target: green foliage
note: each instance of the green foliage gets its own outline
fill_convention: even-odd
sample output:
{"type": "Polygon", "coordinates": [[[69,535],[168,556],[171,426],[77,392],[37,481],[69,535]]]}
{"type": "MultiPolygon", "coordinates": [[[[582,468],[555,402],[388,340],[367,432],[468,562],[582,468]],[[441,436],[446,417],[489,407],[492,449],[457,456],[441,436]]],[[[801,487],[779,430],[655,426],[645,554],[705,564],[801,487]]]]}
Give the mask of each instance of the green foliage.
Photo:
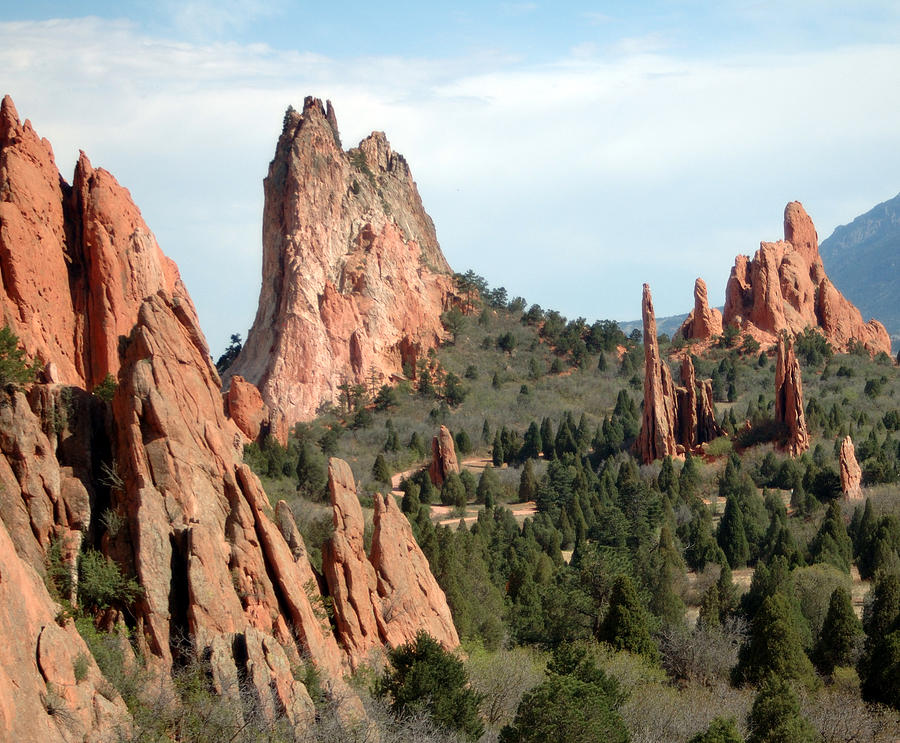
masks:
{"type": "Polygon", "coordinates": [[[823,674],[832,675],[836,666],[854,666],[856,660],[858,640],[863,633],[862,625],[854,613],[849,592],[842,588],[836,588],[831,595],[828,610],[813,656],[817,667],[823,674]]]}
{"type": "Polygon", "coordinates": [[[79,564],[78,598],[81,608],[103,610],[113,606],[129,610],[142,594],[142,589],[136,581],[123,575],[117,563],[99,552],[90,549],[80,555],[79,564]]]}
{"type": "Polygon", "coordinates": [[[24,349],[18,348],[19,339],[7,325],[0,330],[0,388],[18,388],[33,381],[37,372],[41,367],[40,361],[36,358],[32,364],[27,363],[24,349]]]}
{"type": "Polygon", "coordinates": [[[858,665],[862,694],[867,700],[881,702],[900,710],[900,575],[886,572],[878,577],[872,590],[872,599],[865,612],[863,626],[866,634],[865,649],[858,665]]]}
{"type": "Polygon", "coordinates": [[[598,630],[598,638],[618,650],[625,650],[645,657],[652,661],[658,660],[659,651],[650,634],[649,618],[631,578],[622,574],[613,584],[608,612],[598,630]]]}
{"type": "Polygon", "coordinates": [[[809,558],[811,562],[826,562],[849,574],[853,551],[853,546],[847,533],[840,507],[837,501],[832,501],[818,532],[809,545],[809,558]]]}
{"type": "Polygon", "coordinates": [[[549,741],[564,741],[568,743],[593,743],[600,741],[611,743],[627,743],[629,737],[622,718],[612,705],[610,697],[600,685],[583,681],[574,676],[552,674],[548,679],[524,695],[517,711],[513,724],[503,729],[500,738],[501,743],[545,743],[549,741]]]}
{"type": "Polygon", "coordinates": [[[750,734],[746,743],[818,743],[819,736],[806,718],[802,715],[798,699],[793,689],[785,679],[778,676],[770,676],[762,684],[753,704],[749,719],[750,734]]]}
{"type": "Polygon", "coordinates": [[[232,334],[230,337],[230,343],[223,354],[219,358],[216,362],[216,368],[220,375],[224,373],[231,365],[237,357],[242,349],[242,342],[240,334],[232,334]]]}
{"type": "Polygon", "coordinates": [[[105,402],[111,402],[115,394],[117,387],[117,382],[111,373],[107,373],[103,380],[94,387],[93,394],[105,402]]]}
{"type": "Polygon", "coordinates": [[[469,740],[476,740],[483,733],[483,725],[478,715],[480,696],[468,688],[468,678],[463,662],[442,648],[439,643],[424,632],[420,632],[413,643],[400,646],[389,652],[389,665],[377,685],[377,693],[389,700],[392,711],[397,715],[407,715],[420,711],[427,711],[440,727],[460,732],[469,740]]]}
{"type": "Polygon", "coordinates": [[[376,481],[385,484],[390,484],[392,475],[391,470],[387,463],[383,454],[379,453],[376,457],[372,471],[372,475],[376,481]]]}
{"type": "Polygon", "coordinates": [[[304,442],[299,447],[298,456],[295,470],[298,484],[298,490],[303,496],[313,500],[322,500],[326,499],[327,473],[327,465],[324,455],[308,442],[304,442]]]}
{"type": "Polygon", "coordinates": [[[728,718],[716,717],[710,723],[706,731],[707,732],[695,734],[687,743],[743,743],[744,740],[738,731],[736,723],[733,718],[728,718]]]}
{"type": "Polygon", "coordinates": [[[76,683],[80,683],[85,680],[86,680],[89,672],[90,664],[88,656],[83,653],[79,653],[73,661],[73,673],[76,683]]]}
{"type": "Polygon", "coordinates": [[[467,497],[466,490],[463,483],[460,478],[459,474],[451,471],[445,479],[441,487],[440,498],[442,504],[446,506],[451,506],[457,508],[465,508],[467,497]]]}

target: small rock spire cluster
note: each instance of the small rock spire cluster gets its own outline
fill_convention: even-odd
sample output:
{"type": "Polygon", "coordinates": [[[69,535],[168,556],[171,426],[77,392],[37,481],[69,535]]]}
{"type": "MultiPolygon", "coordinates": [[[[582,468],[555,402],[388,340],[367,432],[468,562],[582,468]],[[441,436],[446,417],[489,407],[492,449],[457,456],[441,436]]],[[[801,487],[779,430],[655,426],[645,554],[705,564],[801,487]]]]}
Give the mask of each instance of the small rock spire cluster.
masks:
{"type": "Polygon", "coordinates": [[[798,456],[809,449],[810,444],[804,411],[801,372],[799,363],[794,352],[792,340],[783,335],[778,337],[777,348],[775,386],[775,423],[785,424],[788,435],[783,447],[792,458],[798,456]]]}
{"type": "Polygon", "coordinates": [[[723,434],[716,421],[712,398],[712,380],[704,380],[697,384],[693,364],[689,356],[683,359],[681,369],[682,386],[674,386],[668,363],[660,357],[655,316],[649,284],[644,284],[642,303],[643,334],[645,361],[644,400],[641,430],[635,443],[636,453],[643,463],[649,463],[659,458],[697,451],[702,444],[723,434]]]}
{"type": "Polygon", "coordinates": [[[873,355],[882,351],[890,354],[890,338],[884,326],[876,320],[864,322],[860,311],[836,289],[827,276],[818,249],[817,234],[813,223],[800,202],[787,203],[784,213],[784,239],[777,242],[762,242],[752,260],[746,255],[737,255],[727,284],[724,311],[720,319],[717,311],[708,307],[705,285],[699,278],[694,286],[695,307],[679,331],[683,339],[704,342],[721,333],[723,327],[732,326],[754,338],[766,347],[774,345],[782,331],[794,336],[810,327],[818,329],[837,351],[846,351],[853,342],[861,342],[873,355]]]}

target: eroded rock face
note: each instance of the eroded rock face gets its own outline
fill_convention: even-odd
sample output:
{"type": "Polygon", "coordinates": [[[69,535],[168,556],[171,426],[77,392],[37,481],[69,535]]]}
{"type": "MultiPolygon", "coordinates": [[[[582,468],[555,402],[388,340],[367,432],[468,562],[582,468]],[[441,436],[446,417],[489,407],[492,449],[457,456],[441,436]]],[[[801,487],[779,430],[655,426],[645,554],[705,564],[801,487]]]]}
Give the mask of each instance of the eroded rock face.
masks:
{"type": "Polygon", "coordinates": [[[875,320],[864,322],[860,312],[828,281],[818,250],[817,235],[813,223],[799,202],[790,202],[784,210],[784,241],[762,242],[752,261],[746,256],[737,256],[726,289],[723,325],[733,325],[769,347],[775,343],[778,335],[785,331],[793,336],[810,327],[819,329],[837,351],[846,351],[854,341],[860,342],[873,354],[883,351],[890,354],[890,339],[883,325],[875,320]]]}
{"type": "Polygon", "coordinates": [[[376,572],[378,593],[382,603],[383,630],[385,642],[393,647],[413,642],[418,631],[424,630],[449,650],[459,646],[459,640],[444,593],[431,572],[427,559],[413,536],[411,526],[391,494],[375,494],[374,530],[370,560],[376,572]]]}
{"type": "Polygon", "coordinates": [[[437,436],[432,438],[432,459],[429,465],[429,476],[432,482],[436,487],[440,488],[447,476],[452,473],[460,473],[459,465],[455,449],[454,439],[448,428],[442,425],[437,436]]]}
{"type": "Polygon", "coordinates": [[[642,302],[643,336],[645,360],[644,403],[641,429],[634,448],[643,463],[648,463],[663,457],[676,454],[676,430],[677,423],[675,390],[668,364],[660,357],[654,309],[649,285],[644,283],[642,302]]]}
{"type": "Polygon", "coordinates": [[[792,341],[781,336],[777,343],[776,375],[775,382],[775,421],[785,425],[789,434],[783,448],[794,458],[809,449],[809,436],[806,424],[803,402],[802,381],[799,363],[794,353],[792,341]]]}
{"type": "Polygon", "coordinates": [[[847,499],[853,500],[862,499],[861,481],[862,477],[861,469],[855,456],[855,449],[852,439],[848,434],[842,442],[840,450],[840,475],[842,492],[847,499]]]}
{"type": "Polygon", "coordinates": [[[694,339],[705,340],[722,334],[722,313],[717,309],[709,307],[706,283],[700,277],[695,280],[694,294],[695,306],[679,330],[681,337],[687,340],[694,339]]]}
{"type": "Polygon", "coordinates": [[[268,423],[269,411],[258,389],[238,375],[231,377],[229,388],[225,398],[226,402],[226,411],[238,428],[249,441],[256,441],[259,437],[264,424],[268,423]]]}
{"type": "Polygon", "coordinates": [[[238,373],[258,387],[273,416],[273,432],[283,440],[291,423],[312,417],[320,403],[335,401],[341,382],[363,383],[373,375],[383,381],[439,341],[443,334],[440,316],[453,290],[452,273],[439,247],[432,222],[424,210],[406,161],[391,149],[383,133],[374,133],[346,153],[340,145],[333,108],[307,97],[302,114],[290,108],[264,185],[263,274],[258,313],[241,352],[225,377],[238,373]]]}
{"type": "Polygon", "coordinates": [[[371,556],[366,556],[363,537],[365,524],[351,470],[344,460],[333,458],[329,462],[329,488],[334,516],[334,535],[323,551],[323,568],[333,602],[338,635],[353,668],[380,655],[385,644],[393,647],[413,641],[420,630],[425,630],[449,649],[455,648],[459,641],[444,594],[430,570],[427,560],[413,537],[411,527],[391,495],[376,495],[371,556]]]}

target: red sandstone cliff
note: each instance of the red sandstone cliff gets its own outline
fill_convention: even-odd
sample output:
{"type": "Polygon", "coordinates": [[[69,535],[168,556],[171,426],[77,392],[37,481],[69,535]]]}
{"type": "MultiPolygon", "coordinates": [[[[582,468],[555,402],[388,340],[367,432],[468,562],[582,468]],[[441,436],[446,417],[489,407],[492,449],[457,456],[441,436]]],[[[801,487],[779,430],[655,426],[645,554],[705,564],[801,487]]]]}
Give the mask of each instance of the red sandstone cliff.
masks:
{"type": "MultiPolygon", "coordinates": [[[[343,701],[344,714],[363,714],[341,678],[359,638],[350,635],[342,648],[322,610],[324,598],[289,509],[281,502],[274,512],[258,480],[242,461],[242,435],[226,414],[220,384],[189,297],[125,191],[103,170],[93,170],[82,155],[72,188],[56,173],[50,146],[19,120],[7,97],[0,118],[0,307],[30,356],[44,362],[64,384],[33,384],[27,395],[0,393],[0,590],[0,738],[55,741],[109,739],[129,725],[127,710],[100,674],[73,625],[65,620],[43,582],[50,545],[59,542],[63,561],[76,579],[75,560],[82,545],[103,551],[140,584],[142,594],[131,612],[110,617],[128,622],[149,669],[165,674],[190,649],[208,658],[213,687],[233,701],[234,714],[241,719],[248,689],[265,719],[281,718],[301,730],[314,714],[308,693],[290,670],[305,656],[321,671],[326,692],[343,701]],[[87,392],[109,372],[118,379],[111,405],[87,392]],[[79,654],[87,657],[87,679],[75,680],[72,672],[79,654]]],[[[372,573],[374,605],[382,604],[383,581],[403,589],[391,599],[400,607],[421,603],[421,587],[434,577],[420,574],[418,587],[392,577],[410,569],[381,561],[372,573]]],[[[250,429],[259,417],[258,400],[235,394],[234,406],[246,409],[250,429]]],[[[409,627],[431,629],[429,616],[413,615],[409,627]]],[[[380,630],[379,643],[408,635],[380,630]]]]}
{"type": "Polygon", "coordinates": [[[338,387],[344,380],[363,382],[373,370],[383,381],[439,341],[443,333],[440,316],[453,289],[452,273],[438,245],[432,221],[426,213],[405,159],[391,149],[383,133],[375,132],[346,153],[341,146],[332,107],[307,97],[301,114],[289,108],[264,187],[262,284],[257,315],[240,354],[225,376],[239,374],[258,387],[272,414],[274,433],[283,439],[292,423],[312,417],[321,403],[335,401],[338,387]]]}
{"type": "MultiPolygon", "coordinates": [[[[853,341],[859,341],[873,354],[883,351],[890,354],[890,339],[883,325],[875,320],[864,322],[859,310],[836,289],[826,275],[818,250],[817,234],[812,221],[799,202],[789,202],[784,211],[784,241],[762,242],[752,260],[742,255],[737,256],[727,285],[722,325],[732,325],[768,346],[774,345],[783,330],[793,336],[810,327],[819,329],[837,351],[846,351],[853,341]]],[[[682,337],[707,340],[715,334],[714,310],[707,316],[708,308],[700,296],[699,285],[695,289],[695,308],[682,328],[682,337]]]]}

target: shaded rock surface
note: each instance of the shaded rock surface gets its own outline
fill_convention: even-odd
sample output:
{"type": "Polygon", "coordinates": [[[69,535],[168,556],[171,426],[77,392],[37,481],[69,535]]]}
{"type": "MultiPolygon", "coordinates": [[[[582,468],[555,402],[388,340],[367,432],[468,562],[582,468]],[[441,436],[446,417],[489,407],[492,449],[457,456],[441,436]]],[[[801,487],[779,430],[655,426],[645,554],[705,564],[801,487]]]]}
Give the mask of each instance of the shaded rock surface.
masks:
{"type": "Polygon", "coordinates": [[[429,467],[429,477],[435,486],[440,487],[448,475],[452,473],[459,473],[460,469],[456,453],[454,439],[447,426],[441,425],[438,435],[432,438],[432,457],[429,467]]]}
{"type": "Polygon", "coordinates": [[[809,449],[809,435],[805,419],[800,365],[795,355],[792,341],[782,336],[778,338],[777,347],[775,387],[775,420],[786,427],[787,437],[783,447],[793,458],[809,449]]]}
{"type": "Polygon", "coordinates": [[[845,351],[857,340],[873,354],[882,351],[890,354],[890,339],[883,325],[875,319],[865,323],[859,310],[838,291],[827,277],[819,254],[816,230],[811,220],[799,202],[790,202],[784,210],[784,241],[762,243],[751,261],[747,256],[737,255],[726,289],[723,325],[733,325],[769,347],[775,343],[779,334],[786,331],[793,336],[810,327],[819,329],[837,351],[845,351]]]}
{"type": "Polygon", "coordinates": [[[851,437],[847,435],[841,443],[839,461],[841,485],[842,492],[847,499],[854,500],[862,498],[861,482],[862,478],[861,469],[855,456],[855,448],[851,437]]]}
{"type": "Polygon", "coordinates": [[[706,283],[703,279],[697,278],[695,282],[694,293],[695,304],[679,331],[682,338],[706,340],[722,334],[722,314],[718,309],[709,307],[706,283]]]}
{"type": "Polygon", "coordinates": [[[346,153],[341,147],[332,107],[307,97],[302,113],[289,109],[264,185],[262,284],[257,315],[241,352],[225,376],[239,374],[258,387],[273,416],[273,432],[283,441],[291,424],[312,417],[319,405],[336,400],[341,382],[362,383],[372,377],[385,382],[406,364],[414,368],[417,356],[437,344],[444,333],[440,319],[454,289],[452,274],[438,244],[431,218],[426,214],[405,158],[393,151],[382,132],[374,133],[346,153]]]}
{"type": "Polygon", "coordinates": [[[227,413],[247,439],[254,441],[258,439],[264,425],[268,423],[269,411],[258,389],[238,375],[234,375],[231,379],[228,391],[225,396],[227,413]]]}

